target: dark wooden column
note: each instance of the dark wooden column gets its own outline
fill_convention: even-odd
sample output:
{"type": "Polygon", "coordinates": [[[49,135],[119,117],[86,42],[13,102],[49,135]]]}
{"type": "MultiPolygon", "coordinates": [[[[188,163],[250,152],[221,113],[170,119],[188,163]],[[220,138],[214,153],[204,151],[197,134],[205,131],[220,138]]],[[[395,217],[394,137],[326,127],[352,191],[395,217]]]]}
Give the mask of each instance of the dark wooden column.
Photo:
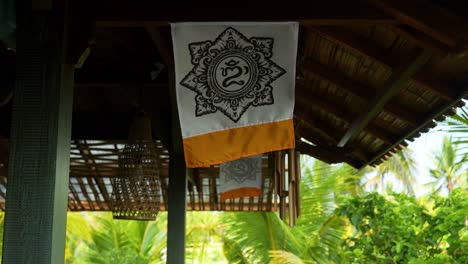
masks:
{"type": "Polygon", "coordinates": [[[64,263],[64,257],[68,187],[73,85],[73,65],[65,65],[64,42],[64,8],[56,8],[53,4],[65,1],[36,1],[25,10],[18,10],[17,53],[17,81],[15,90],[10,143],[10,154],[7,189],[3,252],[3,263],[32,263],[36,264],[49,263],[64,263]]]}
{"type": "Polygon", "coordinates": [[[181,130],[178,113],[176,95],[174,62],[172,54],[171,43],[167,40],[171,37],[165,35],[157,28],[148,27],[147,31],[155,46],[168,68],[169,76],[169,90],[171,109],[171,129],[169,149],[170,157],[169,171],[168,206],[167,260],[167,263],[174,264],[183,264],[185,261],[185,240],[186,218],[186,201],[187,179],[187,172],[185,164],[181,130]]]}

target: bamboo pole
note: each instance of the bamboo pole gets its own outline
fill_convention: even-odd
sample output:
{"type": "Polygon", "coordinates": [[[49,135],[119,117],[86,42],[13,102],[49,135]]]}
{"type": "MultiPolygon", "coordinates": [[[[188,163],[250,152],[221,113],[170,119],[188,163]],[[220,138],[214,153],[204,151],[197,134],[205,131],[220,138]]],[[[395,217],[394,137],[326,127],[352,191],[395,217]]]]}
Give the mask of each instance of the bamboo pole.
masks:
{"type": "Polygon", "coordinates": [[[277,152],[273,152],[272,154],[272,158],[273,162],[272,161],[273,172],[272,176],[273,184],[273,193],[272,197],[273,201],[273,210],[275,213],[278,209],[277,205],[278,191],[278,172],[279,174],[278,165],[278,156],[277,152]]]}
{"type": "Polygon", "coordinates": [[[300,184],[301,176],[300,157],[300,152],[296,151],[295,159],[296,173],[296,182],[295,186],[296,190],[296,215],[298,218],[301,214],[301,209],[300,184]]]}
{"type": "Polygon", "coordinates": [[[284,222],[286,215],[286,196],[285,183],[286,179],[285,168],[285,156],[283,151],[279,151],[279,161],[280,167],[279,165],[280,170],[279,177],[279,183],[280,207],[280,217],[284,222]]]}
{"type": "Polygon", "coordinates": [[[295,225],[296,215],[296,176],[295,153],[294,149],[289,149],[288,152],[288,175],[289,180],[288,195],[289,219],[289,223],[290,227],[295,225]]]}

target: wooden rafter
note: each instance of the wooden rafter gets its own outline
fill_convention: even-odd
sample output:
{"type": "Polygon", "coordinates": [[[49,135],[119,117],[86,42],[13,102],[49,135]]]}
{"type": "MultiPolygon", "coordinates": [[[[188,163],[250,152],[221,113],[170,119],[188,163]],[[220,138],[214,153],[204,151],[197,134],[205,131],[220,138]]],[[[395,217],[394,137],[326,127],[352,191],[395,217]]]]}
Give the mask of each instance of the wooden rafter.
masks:
{"type": "MultiPolygon", "coordinates": [[[[334,125],[330,121],[320,117],[318,114],[314,113],[311,108],[302,109],[295,115],[296,127],[296,131],[298,131],[300,136],[308,140],[315,137],[318,141],[311,140],[321,146],[335,146],[338,142],[344,132],[344,128],[341,128],[334,125]]],[[[357,143],[348,149],[348,153],[357,157],[360,161],[366,162],[370,159],[365,146],[360,143],[357,143]]],[[[343,149],[338,150],[343,152],[343,149]]],[[[298,99],[302,101],[304,99],[298,99]]]]}
{"type": "MultiPolygon", "coordinates": [[[[317,107],[325,111],[339,119],[349,124],[353,122],[356,118],[354,114],[344,105],[329,98],[322,97],[318,98],[310,93],[307,89],[299,85],[298,85],[296,89],[296,101],[298,109],[301,111],[305,109],[310,106],[317,107]]],[[[387,144],[391,144],[394,142],[395,136],[391,134],[388,130],[381,127],[377,125],[370,123],[364,130],[371,135],[372,135],[387,144]]]]}
{"type": "Polygon", "coordinates": [[[308,155],[316,158],[323,161],[331,164],[345,162],[357,168],[362,167],[363,163],[352,159],[348,157],[342,152],[336,151],[337,150],[329,147],[316,146],[303,142],[301,142],[296,148],[300,153],[308,155]]]}
{"type": "Polygon", "coordinates": [[[460,45],[466,45],[468,38],[468,24],[467,20],[454,15],[427,1],[415,0],[410,1],[400,0],[368,0],[368,2],[399,21],[412,27],[441,42],[452,47],[460,45]]]}
{"type": "Polygon", "coordinates": [[[157,49],[167,67],[173,65],[174,61],[173,56],[172,49],[169,43],[170,43],[164,35],[159,28],[158,28],[147,26],[146,29],[154,45],[157,49]]]}
{"type": "MultiPolygon", "coordinates": [[[[370,44],[366,38],[357,35],[345,30],[334,27],[319,27],[314,28],[325,37],[340,44],[344,47],[352,51],[375,61],[390,69],[399,67],[399,61],[395,60],[376,47],[370,44]]],[[[416,84],[423,88],[436,94],[447,101],[451,101],[457,97],[457,91],[451,87],[445,86],[423,73],[416,73],[412,79],[416,84]]]]}
{"type": "Polygon", "coordinates": [[[459,100],[468,97],[468,85],[465,84],[464,88],[462,88],[461,94],[459,98],[453,102],[447,105],[443,105],[432,111],[425,118],[426,121],[418,126],[418,127],[409,131],[403,135],[391,145],[383,148],[375,156],[372,160],[364,165],[373,165],[379,162],[385,154],[392,150],[396,148],[402,148],[403,146],[407,146],[406,139],[411,141],[415,138],[420,136],[421,131],[427,130],[432,127],[436,125],[432,120],[437,119],[445,119],[445,115],[453,115],[453,107],[464,107],[464,102],[459,100]]]}
{"type": "Polygon", "coordinates": [[[401,25],[388,25],[387,27],[404,38],[412,43],[416,46],[433,51],[436,54],[443,57],[451,53],[457,53],[460,51],[456,49],[429,37],[423,33],[407,26],[401,25]]]}
{"type": "Polygon", "coordinates": [[[365,111],[353,122],[338,144],[337,147],[343,147],[355,138],[382,110],[387,102],[402,89],[404,85],[414,73],[427,63],[431,56],[430,52],[426,50],[419,50],[409,61],[395,70],[386,82],[383,89],[381,90],[369,104],[365,111]]]}
{"type": "MultiPolygon", "coordinates": [[[[71,193],[75,202],[77,207],[80,207],[75,210],[84,210],[84,207],[82,203],[81,199],[76,190],[74,185],[71,180],[74,177],[70,177],[69,189],[69,193],[71,193]]],[[[75,178],[76,180],[76,177],[75,178]]]]}
{"type": "MultiPolygon", "coordinates": [[[[366,101],[371,100],[375,95],[375,89],[371,87],[368,87],[331,69],[327,67],[309,59],[303,59],[299,65],[301,66],[304,71],[313,73],[320,78],[330,82],[334,84],[352,94],[361,98],[366,101]]],[[[414,126],[418,124],[419,118],[403,106],[399,105],[394,99],[393,101],[386,105],[385,104],[384,110],[390,113],[395,117],[408,123],[414,126]]]]}
{"type": "Polygon", "coordinates": [[[92,154],[87,144],[80,144],[75,142],[78,147],[80,154],[85,162],[86,166],[89,168],[89,172],[93,177],[87,177],[88,184],[91,188],[100,209],[104,209],[105,205],[100,200],[99,193],[101,193],[105,201],[110,201],[110,196],[107,191],[102,181],[102,177],[99,174],[99,166],[97,166],[95,159],[92,154]],[[93,180],[96,182],[99,192],[97,191],[93,180]]]}

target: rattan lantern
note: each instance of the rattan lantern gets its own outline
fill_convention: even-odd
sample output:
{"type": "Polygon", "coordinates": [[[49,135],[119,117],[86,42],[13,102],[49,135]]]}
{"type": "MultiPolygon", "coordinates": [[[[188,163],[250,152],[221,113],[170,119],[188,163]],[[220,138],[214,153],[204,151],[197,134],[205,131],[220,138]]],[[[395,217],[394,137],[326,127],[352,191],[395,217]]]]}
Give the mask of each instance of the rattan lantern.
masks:
{"type": "Polygon", "coordinates": [[[111,179],[111,183],[113,188],[112,197],[112,210],[114,219],[149,220],[155,220],[160,208],[161,186],[161,182],[157,151],[155,143],[152,139],[151,132],[151,122],[145,113],[140,113],[135,116],[129,135],[129,140],[120,154],[118,163],[119,169],[119,174],[111,179]]]}

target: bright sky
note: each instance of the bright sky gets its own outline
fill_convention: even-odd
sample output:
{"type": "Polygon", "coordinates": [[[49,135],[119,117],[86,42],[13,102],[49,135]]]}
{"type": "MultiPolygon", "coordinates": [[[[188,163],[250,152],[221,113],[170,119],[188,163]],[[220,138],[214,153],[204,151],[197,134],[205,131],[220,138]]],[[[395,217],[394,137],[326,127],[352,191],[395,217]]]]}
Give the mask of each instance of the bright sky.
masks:
{"type": "Polygon", "coordinates": [[[412,150],[416,163],[417,163],[416,172],[415,171],[417,182],[415,188],[416,195],[419,196],[425,194],[428,190],[422,187],[424,184],[432,181],[429,175],[429,169],[434,166],[433,157],[433,153],[440,150],[442,146],[443,136],[448,134],[445,132],[441,132],[439,127],[437,127],[424,134],[423,134],[418,138],[414,141],[409,143],[408,148],[412,150]]]}
{"type": "MultiPolygon", "coordinates": [[[[429,170],[435,167],[434,160],[434,153],[441,151],[444,136],[451,136],[455,138],[461,134],[451,134],[441,131],[443,126],[439,124],[438,126],[423,134],[413,142],[409,142],[408,148],[413,151],[413,157],[415,158],[416,166],[416,170],[414,174],[416,177],[417,181],[414,187],[416,196],[420,196],[429,193],[431,190],[423,185],[434,180],[429,176],[429,170]]],[[[394,185],[394,191],[401,191],[403,186],[397,183],[393,177],[389,177],[389,182],[394,185]]],[[[465,167],[468,169],[468,163],[465,167]]],[[[464,102],[468,105],[468,101],[464,102]]]]}

